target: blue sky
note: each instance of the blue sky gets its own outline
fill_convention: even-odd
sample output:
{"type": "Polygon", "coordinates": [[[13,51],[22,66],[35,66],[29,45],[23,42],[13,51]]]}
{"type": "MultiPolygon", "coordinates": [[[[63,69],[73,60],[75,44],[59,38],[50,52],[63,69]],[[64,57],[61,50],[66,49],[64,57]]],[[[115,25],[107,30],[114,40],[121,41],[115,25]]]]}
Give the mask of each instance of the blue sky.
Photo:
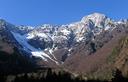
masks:
{"type": "Polygon", "coordinates": [[[31,25],[33,26],[42,24],[46,23],[53,24],[65,24],[81,20],[82,17],[89,14],[96,12],[102,13],[107,15],[109,17],[117,20],[123,18],[128,18],[128,0],[0,0],[0,18],[2,18],[14,24],[19,25],[31,25]]]}

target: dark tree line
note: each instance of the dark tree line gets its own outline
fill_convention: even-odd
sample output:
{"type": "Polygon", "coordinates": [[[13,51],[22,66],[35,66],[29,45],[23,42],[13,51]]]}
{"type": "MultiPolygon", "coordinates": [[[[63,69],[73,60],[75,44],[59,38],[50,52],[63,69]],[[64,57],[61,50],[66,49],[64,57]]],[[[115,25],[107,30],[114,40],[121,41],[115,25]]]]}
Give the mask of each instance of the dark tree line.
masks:
{"type": "Polygon", "coordinates": [[[11,77],[2,75],[0,77],[0,82],[128,82],[128,79],[123,77],[120,71],[118,70],[117,69],[115,73],[114,74],[114,78],[110,81],[104,81],[94,80],[90,80],[86,81],[81,79],[80,77],[74,78],[67,72],[60,72],[56,73],[54,72],[50,69],[49,68],[47,72],[45,76],[44,73],[44,72],[37,73],[39,72],[35,73],[34,72],[32,73],[24,73],[24,74],[20,76],[19,74],[19,76],[17,75],[9,76],[11,77]]]}

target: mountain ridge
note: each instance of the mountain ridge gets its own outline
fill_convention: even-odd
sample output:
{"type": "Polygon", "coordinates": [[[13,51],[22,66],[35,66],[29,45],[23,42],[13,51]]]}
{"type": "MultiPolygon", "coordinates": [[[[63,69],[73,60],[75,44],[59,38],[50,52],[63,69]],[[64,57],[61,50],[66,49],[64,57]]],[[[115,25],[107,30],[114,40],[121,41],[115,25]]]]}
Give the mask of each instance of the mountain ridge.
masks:
{"type": "Polygon", "coordinates": [[[28,52],[33,54],[33,56],[42,57],[46,62],[46,58],[47,58],[51,59],[52,61],[56,61],[56,59],[54,55],[52,60],[51,57],[48,55],[53,55],[51,54],[46,55],[46,53],[42,52],[42,50],[45,51],[45,49],[49,53],[53,52],[54,50],[61,49],[68,49],[73,48],[70,46],[73,46],[82,41],[86,41],[92,39],[99,34],[105,30],[105,31],[109,30],[113,30],[115,28],[116,24],[121,23],[126,23],[124,22],[117,22],[113,21],[109,18],[103,14],[97,13],[95,13],[91,14],[82,18],[83,19],[79,22],[73,23],[66,25],[57,26],[53,26],[49,24],[45,24],[37,27],[25,26],[15,26],[8,23],[2,19],[1,21],[1,25],[4,25],[5,22],[5,27],[9,27],[8,29],[19,44],[23,47],[31,51],[28,52]],[[36,52],[30,52],[32,51],[38,51],[36,52]],[[38,44],[35,43],[37,42],[38,44]],[[42,55],[43,54],[45,55],[42,55]]]}
{"type": "Polygon", "coordinates": [[[35,67],[39,67],[44,68],[42,67],[58,68],[62,68],[70,71],[71,72],[80,74],[82,73],[86,74],[91,73],[93,72],[94,76],[99,71],[95,71],[97,70],[101,67],[107,66],[106,63],[108,55],[112,52],[113,48],[118,44],[118,40],[127,35],[128,28],[128,20],[116,21],[115,21],[110,18],[109,18],[103,14],[98,13],[94,13],[87,16],[84,16],[81,20],[74,23],[63,25],[54,25],[46,24],[39,26],[35,27],[27,26],[22,26],[24,25],[19,26],[11,24],[2,19],[1,21],[0,19],[0,32],[1,38],[6,40],[7,41],[12,45],[17,48],[21,55],[31,61],[31,63],[34,63],[35,67]]]}

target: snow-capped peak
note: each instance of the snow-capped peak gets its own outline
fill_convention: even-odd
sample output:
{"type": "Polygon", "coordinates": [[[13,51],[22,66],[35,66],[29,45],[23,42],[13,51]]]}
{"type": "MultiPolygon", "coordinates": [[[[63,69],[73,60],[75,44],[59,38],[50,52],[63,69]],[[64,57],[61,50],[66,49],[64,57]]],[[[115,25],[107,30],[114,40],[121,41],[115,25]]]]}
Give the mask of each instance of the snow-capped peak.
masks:
{"type": "Polygon", "coordinates": [[[82,18],[81,22],[86,23],[90,20],[91,21],[96,25],[94,26],[101,26],[102,24],[103,23],[104,23],[107,18],[104,14],[96,13],[92,14],[91,14],[82,18]]]}

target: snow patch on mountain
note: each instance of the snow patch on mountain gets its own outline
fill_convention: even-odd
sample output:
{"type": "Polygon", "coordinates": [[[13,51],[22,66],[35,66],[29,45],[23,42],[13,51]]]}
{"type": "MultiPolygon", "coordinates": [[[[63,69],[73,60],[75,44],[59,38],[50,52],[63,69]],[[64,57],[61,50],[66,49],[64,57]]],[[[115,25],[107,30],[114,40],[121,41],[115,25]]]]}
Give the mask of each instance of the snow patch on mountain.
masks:
{"type": "Polygon", "coordinates": [[[58,64],[55,60],[52,59],[49,55],[45,53],[41,50],[35,48],[29,44],[27,42],[26,36],[24,34],[23,36],[18,33],[12,32],[11,32],[15,38],[19,43],[20,44],[23,46],[24,50],[28,51],[26,52],[31,52],[33,56],[42,58],[44,61],[47,61],[47,57],[48,58],[58,64]]]}

